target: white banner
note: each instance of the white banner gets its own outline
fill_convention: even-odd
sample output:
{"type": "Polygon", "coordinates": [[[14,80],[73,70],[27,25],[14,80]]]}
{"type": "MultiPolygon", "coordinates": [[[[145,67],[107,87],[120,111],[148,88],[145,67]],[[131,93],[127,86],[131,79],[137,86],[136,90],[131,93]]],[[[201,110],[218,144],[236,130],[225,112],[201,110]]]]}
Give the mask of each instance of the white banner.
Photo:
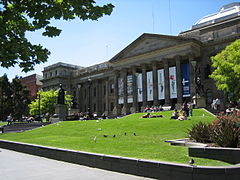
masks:
{"type": "Polygon", "coordinates": [[[154,72],[151,71],[147,72],[147,101],[153,101],[153,73],[154,72]]]}
{"type": "Polygon", "coordinates": [[[133,101],[133,76],[132,75],[128,75],[127,78],[127,101],[128,103],[132,103],[133,101]]]}
{"type": "Polygon", "coordinates": [[[137,75],[136,73],[137,79],[137,90],[138,96],[136,97],[138,97],[137,101],[140,102],[144,101],[143,100],[143,96],[142,89],[143,91],[142,84],[142,73],[138,73],[137,75]]]}
{"type": "Polygon", "coordinates": [[[124,87],[123,89],[124,85],[123,78],[121,77],[119,78],[118,79],[118,93],[119,97],[118,102],[119,104],[123,104],[124,102],[124,87]]]}
{"type": "Polygon", "coordinates": [[[165,92],[164,88],[165,90],[164,77],[164,69],[159,69],[158,72],[158,94],[159,100],[161,100],[165,99],[165,92]]]}
{"type": "Polygon", "coordinates": [[[169,77],[170,93],[170,97],[171,99],[176,98],[177,98],[177,89],[176,74],[176,68],[175,66],[173,67],[169,67],[169,77]]]}

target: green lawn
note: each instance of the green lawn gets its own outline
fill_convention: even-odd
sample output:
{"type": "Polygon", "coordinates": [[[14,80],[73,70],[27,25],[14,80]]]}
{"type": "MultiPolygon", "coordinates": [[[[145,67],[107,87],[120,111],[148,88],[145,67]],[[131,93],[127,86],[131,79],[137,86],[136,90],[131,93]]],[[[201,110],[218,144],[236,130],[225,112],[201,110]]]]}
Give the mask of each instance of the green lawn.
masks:
{"type": "MultiPolygon", "coordinates": [[[[186,130],[199,121],[209,122],[215,119],[214,117],[203,110],[199,109],[194,111],[194,116],[189,120],[182,121],[174,120],[170,120],[171,111],[162,112],[156,114],[162,114],[165,118],[149,118],[145,119],[139,118],[145,113],[138,113],[118,119],[112,119],[100,121],[79,121],[63,122],[51,125],[26,132],[18,133],[0,134],[0,139],[16,141],[47,146],[57,147],[75,150],[122,156],[163,161],[183,163],[186,164],[189,160],[187,147],[172,146],[164,141],[167,140],[183,138],[187,137],[186,130]],[[96,142],[93,140],[96,135],[96,142]],[[135,132],[137,136],[133,136],[135,132]],[[103,135],[107,135],[107,137],[103,137],[103,135]],[[113,135],[117,135],[114,139],[113,135]]],[[[222,162],[199,158],[194,158],[197,165],[206,165],[210,166],[223,165],[228,165],[222,162]]]]}
{"type": "Polygon", "coordinates": [[[6,122],[0,122],[0,126],[6,125],[8,123],[6,122]]]}

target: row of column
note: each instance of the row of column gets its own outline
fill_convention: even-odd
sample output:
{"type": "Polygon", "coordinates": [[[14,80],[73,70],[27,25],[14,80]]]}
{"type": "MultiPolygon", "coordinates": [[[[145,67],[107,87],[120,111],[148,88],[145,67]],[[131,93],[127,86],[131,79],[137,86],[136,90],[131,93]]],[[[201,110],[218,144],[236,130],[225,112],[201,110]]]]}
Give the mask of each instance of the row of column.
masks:
{"type": "MultiPolygon", "coordinates": [[[[131,112],[132,113],[136,112],[138,108],[137,85],[137,80],[135,75],[137,71],[137,67],[133,66],[132,68],[131,66],[131,71],[127,71],[127,69],[124,69],[120,71],[115,71],[114,82],[115,91],[114,92],[115,101],[114,104],[115,105],[113,113],[117,115],[118,114],[127,114],[131,112]],[[129,107],[130,104],[127,101],[128,96],[127,91],[127,78],[128,72],[133,75],[133,98],[132,107],[129,107]],[[123,87],[124,96],[123,107],[122,109],[119,108],[119,104],[118,99],[119,99],[118,84],[118,78],[122,76],[124,82],[123,87]]],[[[182,81],[181,74],[182,76],[181,67],[181,58],[182,57],[178,56],[174,58],[175,62],[176,70],[177,97],[177,101],[178,105],[183,103],[182,90],[182,81]]],[[[165,98],[165,105],[170,105],[170,98],[169,75],[169,64],[167,59],[163,60],[164,75],[165,79],[164,81],[165,85],[164,84],[165,98]]],[[[157,105],[159,104],[158,93],[158,73],[157,75],[158,67],[158,62],[154,62],[152,63],[153,85],[153,105],[157,105]]],[[[143,100],[142,102],[142,106],[141,110],[147,106],[147,64],[143,64],[142,66],[141,64],[142,82],[142,96],[143,100]]],[[[191,62],[193,60],[192,56],[189,56],[189,62],[188,60],[189,65],[190,87],[191,97],[196,94],[195,93],[194,72],[194,67],[192,67],[191,62]]]]}

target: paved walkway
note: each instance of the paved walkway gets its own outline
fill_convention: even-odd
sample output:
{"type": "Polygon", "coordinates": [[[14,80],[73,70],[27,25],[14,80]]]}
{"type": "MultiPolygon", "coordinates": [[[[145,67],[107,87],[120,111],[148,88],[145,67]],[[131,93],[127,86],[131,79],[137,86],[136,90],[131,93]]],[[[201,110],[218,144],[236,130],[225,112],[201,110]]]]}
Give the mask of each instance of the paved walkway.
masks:
{"type": "Polygon", "coordinates": [[[0,179],[3,180],[49,180],[47,179],[54,180],[150,180],[150,178],[141,177],[120,173],[113,172],[84,166],[54,160],[22,153],[21,153],[0,148],[0,179]]]}

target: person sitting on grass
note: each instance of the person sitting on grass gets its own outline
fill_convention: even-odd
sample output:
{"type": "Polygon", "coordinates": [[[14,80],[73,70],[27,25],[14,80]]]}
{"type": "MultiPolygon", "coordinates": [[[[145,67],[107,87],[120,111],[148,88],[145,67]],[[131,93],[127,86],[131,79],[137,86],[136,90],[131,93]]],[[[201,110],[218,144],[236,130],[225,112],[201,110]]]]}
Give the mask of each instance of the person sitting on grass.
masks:
{"type": "Polygon", "coordinates": [[[178,120],[182,121],[183,120],[187,120],[187,116],[186,111],[182,110],[181,110],[179,114],[178,120]]]}
{"type": "Polygon", "coordinates": [[[170,119],[178,119],[179,115],[179,111],[178,113],[177,109],[175,109],[170,119]]]}
{"type": "Polygon", "coordinates": [[[143,114],[142,118],[149,118],[150,117],[150,113],[148,113],[144,115],[143,114]]]}

